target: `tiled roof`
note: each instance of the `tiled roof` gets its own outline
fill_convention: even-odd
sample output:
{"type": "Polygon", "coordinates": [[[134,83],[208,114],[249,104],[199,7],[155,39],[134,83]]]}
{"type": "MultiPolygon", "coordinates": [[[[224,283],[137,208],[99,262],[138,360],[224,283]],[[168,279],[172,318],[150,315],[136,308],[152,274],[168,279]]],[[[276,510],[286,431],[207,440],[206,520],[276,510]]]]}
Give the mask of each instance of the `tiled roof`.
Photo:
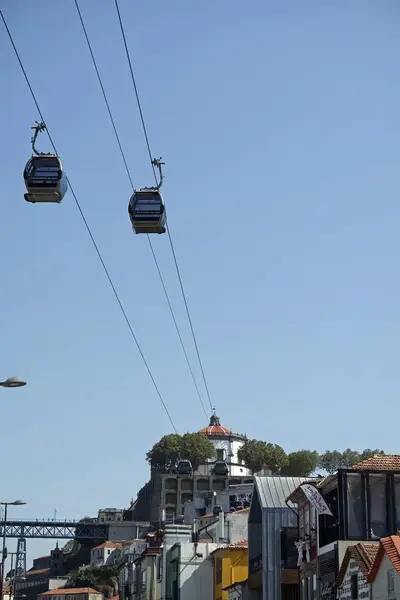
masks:
{"type": "Polygon", "coordinates": [[[106,541],[106,542],[93,548],[92,550],[96,550],[108,548],[109,549],[119,549],[121,548],[121,544],[119,543],[108,541],[106,541]]]}
{"type": "Polygon", "coordinates": [[[381,538],[378,552],[371,568],[367,579],[368,583],[372,583],[374,581],[380,565],[385,553],[387,554],[397,572],[400,574],[400,535],[394,535],[385,538],[381,538]]]}
{"type": "Polygon", "coordinates": [[[60,595],[64,595],[69,594],[67,595],[90,594],[97,594],[102,595],[102,593],[97,590],[93,588],[87,587],[81,588],[60,588],[46,591],[38,595],[38,597],[47,596],[60,595]]]}
{"type": "Polygon", "coordinates": [[[26,576],[34,576],[42,574],[46,574],[50,572],[50,570],[49,568],[46,568],[42,569],[32,569],[26,572],[26,576]]]}
{"type": "Polygon", "coordinates": [[[233,515],[237,514],[241,514],[250,512],[249,511],[249,508],[245,508],[243,509],[237,510],[231,513],[228,513],[233,515]]]}
{"type": "Polygon", "coordinates": [[[199,432],[199,433],[203,433],[207,435],[208,436],[229,436],[233,433],[228,429],[220,425],[209,425],[209,426],[202,428],[199,432]]]}
{"type": "Polygon", "coordinates": [[[400,455],[375,455],[375,456],[354,465],[350,468],[357,470],[367,470],[390,471],[400,471],[400,455]]]}
{"type": "Polygon", "coordinates": [[[350,559],[353,559],[364,576],[367,577],[379,549],[379,542],[361,542],[353,546],[348,547],[344,557],[337,577],[336,584],[338,586],[342,585],[350,559]]]}
{"type": "Polygon", "coordinates": [[[248,548],[248,539],[244,539],[239,541],[228,544],[222,545],[217,548],[212,552],[210,553],[212,554],[216,553],[221,550],[247,550],[248,548]]]}

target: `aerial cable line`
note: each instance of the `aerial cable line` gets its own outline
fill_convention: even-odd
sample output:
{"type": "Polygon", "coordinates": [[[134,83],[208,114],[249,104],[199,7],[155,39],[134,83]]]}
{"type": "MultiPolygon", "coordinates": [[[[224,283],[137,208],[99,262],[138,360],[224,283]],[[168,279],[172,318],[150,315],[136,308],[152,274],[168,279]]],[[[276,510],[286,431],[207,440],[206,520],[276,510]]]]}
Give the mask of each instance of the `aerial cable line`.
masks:
{"type": "MultiPolygon", "coordinates": [[[[203,366],[191,317],[180,271],[168,223],[166,227],[170,244],[174,262],[184,303],[194,343],[198,360],[200,367],[204,384],[211,410],[213,410],[209,389],[203,366]]],[[[137,86],[128,48],[124,29],[118,3],[118,0],[114,0],[118,16],[122,36],[128,62],[132,81],[134,89],[143,130],[147,148],[155,180],[157,185],[157,178],[153,161],[153,154],[152,154],[140,100],[137,86]]]]}
{"type": "MultiPolygon", "coordinates": [[[[88,47],[97,76],[113,129],[131,186],[133,191],[135,190],[132,178],[122,146],[105,90],[88,35],[79,6],[78,0],[74,0],[80,21],[88,47]]],[[[164,281],[149,233],[147,236],[150,248],[169,308],[182,349],[200,402],[203,410],[206,417],[208,417],[195,377],[181,334],[179,328],[164,281]]]]}
{"type": "MultiPolygon", "coordinates": [[[[107,278],[110,286],[130,332],[146,368],[158,396],[170,422],[175,432],[177,432],[174,422],[157,384],[139,343],[123,305],[111,277],[87,220],[69,179],[67,178],[69,187],[74,198],[75,202],[99,259],[107,278]]],[[[0,14],[16,56],[29,89],[37,110],[43,123],[45,123],[44,117],[19,54],[14,42],[13,38],[1,9],[0,14]]],[[[56,155],[58,156],[57,150],[49,131],[46,129],[48,137],[56,155]]]]}

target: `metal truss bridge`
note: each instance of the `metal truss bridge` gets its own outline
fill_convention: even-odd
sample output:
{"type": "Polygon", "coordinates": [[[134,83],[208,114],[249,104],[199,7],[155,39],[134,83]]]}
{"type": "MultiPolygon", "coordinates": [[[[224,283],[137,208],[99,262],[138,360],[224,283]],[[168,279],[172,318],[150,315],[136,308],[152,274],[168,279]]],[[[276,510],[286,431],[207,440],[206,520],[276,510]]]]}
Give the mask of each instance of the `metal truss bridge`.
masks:
{"type": "Polygon", "coordinates": [[[0,521],[0,537],[3,537],[5,529],[5,537],[10,538],[42,538],[65,539],[90,540],[108,540],[109,524],[94,522],[81,522],[73,520],[37,520],[14,520],[0,521]]]}

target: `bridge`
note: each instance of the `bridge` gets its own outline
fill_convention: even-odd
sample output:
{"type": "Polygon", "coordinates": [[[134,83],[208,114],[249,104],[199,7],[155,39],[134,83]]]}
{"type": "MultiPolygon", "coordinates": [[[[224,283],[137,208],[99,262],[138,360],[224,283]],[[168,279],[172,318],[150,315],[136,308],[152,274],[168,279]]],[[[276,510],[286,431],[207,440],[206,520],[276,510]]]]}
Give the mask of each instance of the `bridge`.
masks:
{"type": "Polygon", "coordinates": [[[70,520],[35,519],[31,520],[14,520],[0,521],[0,539],[5,534],[5,538],[39,538],[91,540],[105,541],[109,539],[119,541],[123,539],[131,539],[138,536],[142,533],[149,530],[151,524],[143,522],[128,521],[103,523],[94,519],[89,521],[75,520],[70,520]]]}

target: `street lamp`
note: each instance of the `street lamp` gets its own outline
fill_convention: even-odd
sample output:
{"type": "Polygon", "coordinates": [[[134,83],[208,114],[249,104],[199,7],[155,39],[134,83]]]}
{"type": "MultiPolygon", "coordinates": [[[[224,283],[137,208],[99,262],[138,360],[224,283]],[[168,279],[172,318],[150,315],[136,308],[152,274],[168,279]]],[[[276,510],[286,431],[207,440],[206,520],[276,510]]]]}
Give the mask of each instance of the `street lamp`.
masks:
{"type": "Polygon", "coordinates": [[[4,511],[3,526],[3,540],[2,549],[1,572],[1,600],[4,600],[4,594],[5,572],[6,548],[6,533],[7,513],[7,509],[9,505],[16,506],[24,505],[27,503],[22,500],[14,500],[16,501],[4,502],[0,502],[1,505],[5,507],[4,511]]]}
{"type": "Polygon", "coordinates": [[[22,387],[26,385],[26,382],[22,380],[17,377],[12,377],[8,378],[4,381],[0,381],[0,386],[8,388],[11,388],[22,387]]]}

